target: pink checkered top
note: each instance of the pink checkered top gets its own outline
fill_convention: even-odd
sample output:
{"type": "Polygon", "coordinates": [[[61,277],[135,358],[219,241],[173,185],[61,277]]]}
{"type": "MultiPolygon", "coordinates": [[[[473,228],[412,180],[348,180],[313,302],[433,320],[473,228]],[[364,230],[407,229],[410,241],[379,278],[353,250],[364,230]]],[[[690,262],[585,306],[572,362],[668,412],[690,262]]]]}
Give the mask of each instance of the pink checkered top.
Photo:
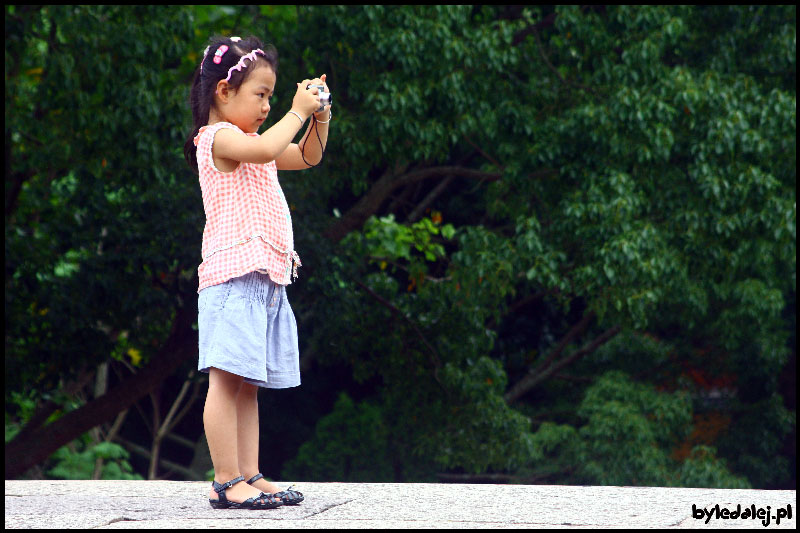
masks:
{"type": "Polygon", "coordinates": [[[198,266],[199,284],[198,292],[202,289],[254,271],[265,273],[277,284],[288,285],[297,275],[296,269],[301,263],[293,247],[293,235],[290,211],[278,180],[276,163],[256,164],[241,162],[233,172],[221,172],[214,166],[212,150],[215,135],[221,128],[230,128],[244,135],[257,136],[257,133],[245,133],[235,125],[225,122],[202,127],[194,140],[197,150],[199,177],[206,219],[202,244],[202,263],[198,266]]]}

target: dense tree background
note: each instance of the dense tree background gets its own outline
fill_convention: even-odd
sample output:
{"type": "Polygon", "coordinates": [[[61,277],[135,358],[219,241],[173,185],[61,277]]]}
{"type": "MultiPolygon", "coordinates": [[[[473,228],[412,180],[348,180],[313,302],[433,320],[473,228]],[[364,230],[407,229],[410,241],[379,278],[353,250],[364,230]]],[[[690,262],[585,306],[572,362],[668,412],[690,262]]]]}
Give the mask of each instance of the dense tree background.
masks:
{"type": "Polygon", "coordinates": [[[308,7],[6,6],[5,171],[6,477],[207,479],[211,467],[201,425],[206,376],[196,374],[196,275],[204,218],[197,180],[184,163],[181,147],[189,131],[188,86],[210,34],[258,35],[282,53],[272,120],[289,110],[295,81],[325,72],[334,95],[332,133],[323,165],[310,171],[281,174],[304,267],[288,292],[299,321],[303,385],[296,389],[261,392],[262,469],[270,478],[343,481],[437,481],[794,488],[796,464],[796,6],[517,7],[489,6],[308,7]]]}

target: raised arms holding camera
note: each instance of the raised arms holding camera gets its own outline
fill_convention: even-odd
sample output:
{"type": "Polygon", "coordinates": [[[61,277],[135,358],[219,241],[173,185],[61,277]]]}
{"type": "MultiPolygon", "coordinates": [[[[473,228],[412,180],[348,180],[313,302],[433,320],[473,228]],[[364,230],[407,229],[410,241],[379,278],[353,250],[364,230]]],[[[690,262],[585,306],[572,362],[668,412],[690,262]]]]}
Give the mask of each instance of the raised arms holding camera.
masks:
{"type": "MultiPolygon", "coordinates": [[[[233,168],[239,162],[262,164],[275,160],[278,170],[300,170],[309,168],[319,163],[327,142],[330,114],[330,95],[323,73],[321,77],[299,83],[290,111],[270,128],[259,136],[243,137],[230,130],[221,130],[216,136],[214,147],[214,159],[220,169],[233,168]],[[308,118],[314,115],[303,138],[296,144],[291,142],[308,118]],[[328,105],[321,105],[319,86],[325,89],[321,95],[327,98],[328,105]]],[[[256,131],[266,118],[270,110],[269,99],[275,88],[276,76],[268,69],[257,69],[239,90],[231,93],[222,81],[218,89],[218,104],[230,114],[241,114],[244,122],[251,118],[255,120],[248,131],[256,131]]],[[[212,108],[209,123],[219,120],[216,110],[212,108]]]]}
{"type": "MultiPolygon", "coordinates": [[[[278,170],[301,170],[319,164],[323,155],[327,141],[330,120],[332,116],[331,111],[331,96],[326,81],[326,73],[319,78],[305,81],[298,85],[298,90],[295,99],[309,92],[317,97],[318,108],[313,113],[313,118],[300,142],[296,144],[292,143],[275,159],[278,170]]],[[[293,112],[294,108],[294,101],[291,114],[298,114],[293,112]]]]}

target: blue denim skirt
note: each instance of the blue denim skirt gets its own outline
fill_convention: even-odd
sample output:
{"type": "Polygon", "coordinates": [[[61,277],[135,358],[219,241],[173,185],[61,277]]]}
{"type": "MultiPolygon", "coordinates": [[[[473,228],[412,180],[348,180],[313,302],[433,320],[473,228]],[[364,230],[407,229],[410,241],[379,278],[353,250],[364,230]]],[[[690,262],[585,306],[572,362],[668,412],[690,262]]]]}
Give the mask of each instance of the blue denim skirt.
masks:
{"type": "Polygon", "coordinates": [[[266,388],[288,388],[300,385],[299,354],[296,320],[287,298],[285,287],[274,283],[266,274],[252,272],[243,276],[203,289],[198,296],[199,371],[208,373],[212,367],[241,376],[249,383],[266,388]]]}

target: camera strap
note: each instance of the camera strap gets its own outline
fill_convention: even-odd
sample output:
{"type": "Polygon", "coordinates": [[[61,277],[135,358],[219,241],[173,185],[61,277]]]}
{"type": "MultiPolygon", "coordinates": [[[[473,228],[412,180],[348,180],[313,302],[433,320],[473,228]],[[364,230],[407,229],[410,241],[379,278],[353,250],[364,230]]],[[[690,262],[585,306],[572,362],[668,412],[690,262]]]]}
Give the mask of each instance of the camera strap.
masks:
{"type": "MultiPolygon", "coordinates": [[[[320,165],[324,159],[325,152],[325,148],[322,144],[318,129],[316,116],[313,113],[311,116],[311,123],[309,127],[315,132],[319,143],[322,150],[322,155],[319,162],[315,165],[308,162],[305,157],[304,154],[305,143],[304,142],[301,148],[301,155],[303,160],[305,164],[312,168],[320,165]]],[[[309,141],[307,137],[306,142],[309,141]]]]}

